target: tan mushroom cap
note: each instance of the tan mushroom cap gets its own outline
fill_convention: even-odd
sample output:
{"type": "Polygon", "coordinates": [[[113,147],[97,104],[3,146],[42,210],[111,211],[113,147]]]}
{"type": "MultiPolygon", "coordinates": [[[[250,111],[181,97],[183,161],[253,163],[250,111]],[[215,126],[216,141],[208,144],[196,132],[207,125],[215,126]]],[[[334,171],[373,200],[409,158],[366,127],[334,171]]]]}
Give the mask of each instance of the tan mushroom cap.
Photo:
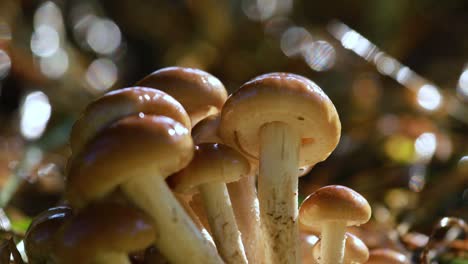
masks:
{"type": "Polygon", "coordinates": [[[319,189],[307,197],[303,202],[300,208],[299,215],[299,219],[302,224],[309,226],[318,226],[327,221],[345,221],[347,226],[358,225],[365,223],[370,219],[371,214],[371,210],[370,206],[365,198],[355,191],[344,186],[334,185],[326,186],[319,189]]]}
{"type": "Polygon", "coordinates": [[[404,255],[396,251],[389,249],[376,249],[371,251],[370,252],[369,259],[367,263],[368,264],[408,264],[410,263],[407,257],[404,255]]]}
{"type": "Polygon", "coordinates": [[[72,209],[65,206],[59,206],[48,209],[34,218],[26,233],[24,240],[24,245],[28,258],[31,263],[46,263],[49,258],[50,260],[50,255],[53,249],[55,236],[60,227],[72,216],[72,209]]]}
{"type": "Polygon", "coordinates": [[[107,203],[91,204],[76,215],[62,227],[56,242],[57,249],[55,254],[59,260],[63,260],[67,263],[89,263],[93,256],[102,252],[126,253],[144,249],[150,245],[155,240],[156,232],[151,219],[141,211],[128,205],[107,202],[107,203]]]}
{"type": "Polygon", "coordinates": [[[171,176],[168,180],[169,185],[173,188],[174,191],[182,193],[193,192],[200,184],[218,182],[227,183],[239,180],[241,178],[249,173],[250,167],[248,160],[235,150],[225,145],[216,143],[203,143],[196,146],[195,153],[193,158],[189,165],[177,173],[171,176]]]}
{"type": "Polygon", "coordinates": [[[74,125],[71,133],[70,142],[72,150],[75,154],[80,151],[88,141],[102,129],[113,122],[121,118],[131,115],[145,114],[167,116],[183,124],[186,128],[191,128],[191,122],[185,110],[181,104],[172,97],[165,93],[156,89],[141,87],[130,87],[109,92],[87,106],[84,112],[74,125]]]}
{"type": "Polygon", "coordinates": [[[156,171],[165,176],[174,173],[187,165],[191,160],[193,153],[193,143],[188,130],[181,124],[168,117],[146,115],[145,117],[135,116],[127,117],[116,122],[104,129],[88,144],[82,153],[72,160],[67,181],[66,195],[71,204],[75,206],[82,206],[91,201],[103,197],[112,191],[119,185],[134,177],[156,171]]]}
{"type": "Polygon", "coordinates": [[[305,77],[288,73],[270,73],[258,77],[248,82],[230,96],[223,107],[219,134],[226,144],[237,148],[245,155],[257,159],[259,154],[259,131],[264,124],[277,121],[287,123],[300,133],[302,140],[301,144],[299,166],[313,165],[327,158],[336,146],[340,137],[341,126],[337,112],[333,104],[324,92],[313,82],[305,77]]]}
{"type": "Polygon", "coordinates": [[[194,144],[207,143],[223,143],[222,139],[218,136],[218,132],[220,121],[220,113],[208,116],[196,124],[192,129],[192,136],[194,144]]]}
{"type": "MultiPolygon", "coordinates": [[[[346,233],[345,251],[344,252],[343,264],[366,263],[369,258],[369,251],[367,247],[361,239],[350,233],[346,233]]],[[[320,250],[321,242],[319,241],[313,248],[313,255],[317,261],[320,254],[320,250]]]]}
{"type": "Polygon", "coordinates": [[[208,73],[198,69],[179,67],[168,67],[155,71],[138,82],[137,85],[159,89],[171,95],[182,104],[193,121],[200,120],[209,115],[219,112],[227,98],[227,92],[224,86],[219,79],[208,73]]]}

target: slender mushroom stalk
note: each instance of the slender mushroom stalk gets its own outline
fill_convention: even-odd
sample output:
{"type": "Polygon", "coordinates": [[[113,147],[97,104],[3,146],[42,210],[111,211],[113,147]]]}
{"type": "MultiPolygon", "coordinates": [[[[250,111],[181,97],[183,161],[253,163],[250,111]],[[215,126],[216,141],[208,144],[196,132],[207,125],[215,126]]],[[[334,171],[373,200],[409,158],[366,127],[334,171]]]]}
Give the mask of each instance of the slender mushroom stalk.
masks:
{"type": "Polygon", "coordinates": [[[56,263],[92,263],[103,264],[107,263],[124,264],[131,264],[127,253],[143,249],[150,245],[155,238],[156,235],[152,219],[139,210],[131,206],[118,203],[107,203],[92,204],[80,211],[64,224],[60,229],[55,242],[55,248],[53,257],[56,263]]]}
{"type": "Polygon", "coordinates": [[[234,146],[243,154],[250,158],[259,160],[258,191],[262,223],[265,229],[265,239],[269,245],[268,250],[271,263],[297,263],[299,259],[299,245],[297,235],[297,217],[298,171],[300,167],[307,165],[313,165],[327,158],[338,142],[341,127],[336,110],[329,99],[318,86],[311,81],[301,76],[284,73],[272,73],[260,76],[246,83],[227,100],[222,110],[219,134],[226,144],[234,146]]]}
{"type": "MultiPolygon", "coordinates": [[[[233,182],[227,184],[228,189],[237,224],[238,225],[247,258],[250,263],[264,263],[265,259],[265,249],[262,228],[260,220],[260,213],[259,204],[256,187],[256,173],[258,166],[257,164],[252,164],[253,160],[249,160],[251,169],[247,176],[233,182]]],[[[195,144],[206,143],[223,143],[222,139],[218,136],[218,132],[220,120],[220,114],[207,117],[195,125],[192,130],[192,137],[195,144]]]]}
{"type": "Polygon", "coordinates": [[[214,76],[204,71],[198,69],[179,67],[166,67],[158,70],[150,74],[138,82],[137,85],[147,87],[154,88],[165,92],[173,97],[182,104],[190,117],[193,126],[204,118],[210,115],[219,112],[227,98],[227,92],[220,80],[214,76]]]}
{"type": "Polygon", "coordinates": [[[221,259],[211,245],[202,235],[196,226],[178,202],[165,182],[166,177],[186,166],[190,161],[193,155],[193,144],[188,129],[181,124],[168,117],[146,115],[144,116],[131,116],[124,118],[101,130],[79,155],[72,160],[67,181],[67,197],[72,204],[78,207],[82,207],[91,201],[104,197],[119,186],[134,203],[152,217],[158,234],[154,244],[171,263],[185,263],[189,255],[192,263],[222,263],[221,259]]]}
{"type": "MultiPolygon", "coordinates": [[[[359,238],[354,235],[350,233],[346,233],[345,246],[343,261],[344,264],[359,264],[366,263],[369,258],[369,251],[366,245],[359,238]]],[[[321,263],[321,246],[322,242],[320,240],[312,249],[314,257],[317,263],[321,263]]]]}
{"type": "Polygon", "coordinates": [[[250,167],[248,162],[243,156],[233,149],[221,144],[204,143],[197,146],[194,157],[188,166],[168,179],[170,185],[174,188],[175,192],[183,192],[181,193],[193,192],[197,187],[202,197],[203,203],[218,251],[226,263],[248,263],[242,242],[235,218],[226,184],[226,182],[230,182],[235,181],[246,175],[249,171],[250,167]]]}
{"type": "Polygon", "coordinates": [[[300,209],[300,221],[304,224],[321,230],[321,245],[320,250],[321,264],[342,264],[344,256],[346,227],[349,226],[364,224],[368,221],[371,215],[371,208],[367,201],[358,193],[349,188],[342,186],[327,186],[319,189],[307,197],[303,202],[300,209]]]}

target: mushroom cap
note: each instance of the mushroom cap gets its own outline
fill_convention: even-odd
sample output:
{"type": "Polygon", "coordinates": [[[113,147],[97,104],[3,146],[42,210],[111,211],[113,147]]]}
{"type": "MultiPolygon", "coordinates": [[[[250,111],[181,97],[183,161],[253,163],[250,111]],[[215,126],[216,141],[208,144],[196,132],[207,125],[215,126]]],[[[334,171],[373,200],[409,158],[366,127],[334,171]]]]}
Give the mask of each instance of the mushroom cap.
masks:
{"type": "Polygon", "coordinates": [[[211,114],[219,112],[227,98],[227,92],[224,86],[219,79],[208,73],[198,69],[179,67],[168,67],[155,71],[138,82],[137,85],[159,89],[171,95],[183,105],[194,124],[198,121],[211,114]]]}
{"type": "Polygon", "coordinates": [[[358,225],[365,223],[370,219],[371,214],[371,210],[370,206],[365,198],[355,191],[344,186],[334,185],[326,186],[319,189],[307,197],[303,202],[300,208],[299,215],[299,219],[302,224],[309,226],[319,226],[328,221],[345,221],[347,226],[358,225]]]}
{"type": "Polygon", "coordinates": [[[257,159],[259,155],[259,131],[264,124],[277,121],[287,123],[301,134],[301,143],[299,161],[299,166],[313,165],[326,159],[337,145],[340,135],[341,126],[337,112],[333,104],[324,92],[313,82],[305,77],[288,73],[271,73],[257,77],[246,83],[228,98],[222,110],[219,134],[226,144],[237,148],[245,155],[257,159]]]}
{"type": "Polygon", "coordinates": [[[33,263],[46,263],[53,249],[54,238],[58,230],[72,215],[72,209],[66,206],[57,206],[49,209],[41,213],[36,217],[33,220],[26,233],[24,240],[24,245],[29,261],[33,263]]]}
{"type": "Polygon", "coordinates": [[[78,153],[92,137],[105,127],[119,119],[131,115],[137,115],[141,113],[145,114],[167,116],[183,124],[186,128],[191,128],[191,122],[185,110],[181,104],[172,97],[165,93],[155,89],[143,87],[130,87],[109,92],[104,95],[87,106],[81,116],[75,123],[72,130],[70,138],[71,147],[74,154],[78,153]]]}
{"type": "Polygon", "coordinates": [[[248,175],[250,168],[248,160],[235,150],[225,145],[216,143],[203,143],[196,146],[195,153],[193,158],[189,165],[180,171],[173,175],[168,180],[169,184],[173,189],[174,191],[182,193],[192,193],[200,184],[218,182],[227,183],[239,180],[241,178],[248,175]]]}
{"type": "Polygon", "coordinates": [[[126,253],[144,249],[152,243],[156,237],[156,233],[152,219],[137,208],[118,203],[102,203],[92,204],[86,207],[67,222],[61,229],[56,241],[56,247],[55,256],[60,260],[66,260],[66,263],[85,263],[101,252],[126,253]]]}
{"type": "Polygon", "coordinates": [[[407,257],[404,255],[396,251],[389,249],[376,249],[371,251],[370,250],[369,259],[367,263],[368,264],[408,264],[410,263],[407,257]]]}
{"type": "Polygon", "coordinates": [[[220,113],[208,116],[196,124],[192,129],[192,137],[195,144],[206,143],[223,143],[222,139],[218,136],[218,132],[220,121],[220,113]]]}
{"type": "Polygon", "coordinates": [[[119,120],[101,131],[89,142],[81,153],[71,161],[66,187],[66,196],[72,205],[80,207],[93,200],[101,198],[111,192],[121,184],[135,177],[158,171],[163,178],[187,166],[193,155],[193,143],[188,130],[181,124],[168,117],[147,115],[142,117],[138,116],[130,116],[119,120]]]}

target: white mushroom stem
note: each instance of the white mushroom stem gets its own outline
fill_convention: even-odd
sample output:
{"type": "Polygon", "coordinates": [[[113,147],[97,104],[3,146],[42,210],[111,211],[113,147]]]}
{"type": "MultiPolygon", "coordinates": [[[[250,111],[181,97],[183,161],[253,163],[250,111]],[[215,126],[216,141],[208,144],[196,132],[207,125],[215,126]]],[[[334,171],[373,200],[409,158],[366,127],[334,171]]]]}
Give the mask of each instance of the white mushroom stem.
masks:
{"type": "Polygon", "coordinates": [[[206,183],[199,186],[199,188],[203,201],[213,236],[219,252],[226,263],[239,264],[248,263],[245,253],[240,234],[238,229],[227,188],[225,183],[219,182],[212,183],[206,183]]]}
{"type": "Polygon", "coordinates": [[[162,176],[158,172],[154,171],[149,175],[142,176],[136,175],[129,181],[123,184],[122,188],[129,198],[139,207],[154,219],[157,236],[154,244],[168,260],[171,263],[177,264],[182,263],[187,263],[187,258],[190,257],[190,263],[207,264],[224,263],[213,247],[204,237],[176,199],[162,176]]]}
{"type": "Polygon", "coordinates": [[[250,263],[264,263],[265,259],[265,254],[264,239],[262,235],[262,229],[260,219],[259,203],[257,195],[255,181],[257,175],[252,175],[242,178],[238,181],[227,184],[234,212],[242,239],[247,258],[250,263]]]}
{"type": "Polygon", "coordinates": [[[106,264],[110,263],[117,264],[131,264],[127,254],[123,253],[113,252],[108,252],[104,253],[101,253],[97,254],[94,258],[93,264],[106,264]]]}
{"type": "Polygon", "coordinates": [[[298,214],[298,177],[300,136],[294,129],[287,124],[280,122],[272,122],[262,126],[260,133],[260,162],[258,184],[258,191],[262,223],[265,229],[265,235],[269,245],[267,249],[271,258],[271,263],[291,264],[298,263],[299,259],[298,232],[297,220],[298,214]]]}
{"type": "Polygon", "coordinates": [[[327,221],[322,224],[321,239],[321,246],[320,250],[321,260],[320,264],[342,264],[343,262],[345,246],[345,240],[346,226],[345,222],[341,221],[327,221]]]}

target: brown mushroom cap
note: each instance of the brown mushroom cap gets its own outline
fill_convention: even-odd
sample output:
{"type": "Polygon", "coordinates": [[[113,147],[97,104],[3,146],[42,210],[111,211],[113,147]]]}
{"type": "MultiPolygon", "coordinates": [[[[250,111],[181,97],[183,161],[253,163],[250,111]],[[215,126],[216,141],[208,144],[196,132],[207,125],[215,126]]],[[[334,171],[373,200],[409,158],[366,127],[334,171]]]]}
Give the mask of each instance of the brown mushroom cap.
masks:
{"type": "Polygon", "coordinates": [[[371,213],[371,209],[366,199],[352,189],[343,186],[335,185],[326,186],[319,189],[307,197],[303,202],[300,208],[299,217],[301,223],[308,226],[318,226],[327,221],[345,221],[347,226],[358,225],[365,223],[370,219],[371,213]]]}
{"type": "Polygon", "coordinates": [[[164,177],[179,170],[189,163],[193,154],[193,143],[188,130],[181,124],[168,117],[146,115],[145,117],[132,116],[122,119],[103,129],[86,147],[77,157],[72,160],[67,181],[66,196],[72,205],[80,207],[93,200],[103,197],[112,191],[119,185],[134,177],[156,171],[160,172],[164,177]]]}
{"type": "Polygon", "coordinates": [[[206,143],[221,143],[222,139],[218,136],[218,132],[220,121],[220,113],[212,115],[205,118],[196,124],[192,129],[192,137],[195,144],[206,143]]]}
{"type": "MultiPolygon", "coordinates": [[[[369,256],[369,251],[367,247],[361,239],[350,233],[346,233],[345,251],[344,252],[343,264],[364,263],[368,262],[369,256]]],[[[320,241],[315,244],[312,250],[313,250],[313,255],[317,261],[320,254],[320,249],[321,243],[320,241]]]]}
{"type": "Polygon", "coordinates": [[[119,119],[131,115],[137,115],[141,113],[145,114],[167,116],[183,124],[186,128],[191,128],[191,123],[185,110],[180,103],[166,93],[155,89],[142,87],[130,87],[109,92],[87,106],[84,112],[74,125],[71,133],[70,142],[72,150],[75,154],[81,150],[88,141],[102,129],[119,119]]]}
{"type": "Polygon", "coordinates": [[[58,259],[66,261],[66,263],[85,263],[101,252],[126,253],[143,249],[150,245],[155,239],[156,233],[151,219],[141,211],[133,207],[117,203],[100,203],[90,205],[81,211],[66,223],[61,229],[56,242],[57,249],[55,254],[58,259]]]}
{"type": "Polygon", "coordinates": [[[257,159],[259,154],[259,131],[264,124],[277,121],[287,123],[300,133],[301,137],[300,157],[299,166],[315,164],[327,158],[336,146],[339,141],[341,126],[337,112],[333,104],[324,92],[314,83],[308,79],[298,75],[286,73],[270,73],[258,77],[246,83],[242,87],[229,97],[222,110],[219,134],[226,144],[238,148],[244,155],[257,159]]]}
{"type": "Polygon", "coordinates": [[[369,259],[367,263],[368,264],[408,264],[410,263],[407,257],[404,255],[396,251],[389,249],[376,249],[371,251],[370,250],[369,259]]]}
{"type": "Polygon", "coordinates": [[[161,90],[171,95],[183,105],[192,120],[200,120],[209,115],[220,111],[227,98],[227,93],[223,84],[214,76],[204,71],[198,69],[179,67],[168,67],[155,71],[138,82],[136,85],[154,88],[161,90]]]}
{"type": "Polygon", "coordinates": [[[200,185],[205,183],[220,182],[227,183],[239,180],[242,177],[247,175],[250,170],[250,166],[248,160],[235,150],[225,145],[216,143],[204,143],[196,146],[195,153],[193,158],[189,165],[177,173],[171,176],[168,180],[170,186],[177,192],[192,192],[200,185]]]}
{"type": "Polygon", "coordinates": [[[53,247],[55,236],[58,230],[72,215],[72,209],[65,206],[59,206],[48,209],[34,218],[26,233],[24,240],[24,245],[28,258],[31,263],[46,263],[50,257],[53,247]]]}

